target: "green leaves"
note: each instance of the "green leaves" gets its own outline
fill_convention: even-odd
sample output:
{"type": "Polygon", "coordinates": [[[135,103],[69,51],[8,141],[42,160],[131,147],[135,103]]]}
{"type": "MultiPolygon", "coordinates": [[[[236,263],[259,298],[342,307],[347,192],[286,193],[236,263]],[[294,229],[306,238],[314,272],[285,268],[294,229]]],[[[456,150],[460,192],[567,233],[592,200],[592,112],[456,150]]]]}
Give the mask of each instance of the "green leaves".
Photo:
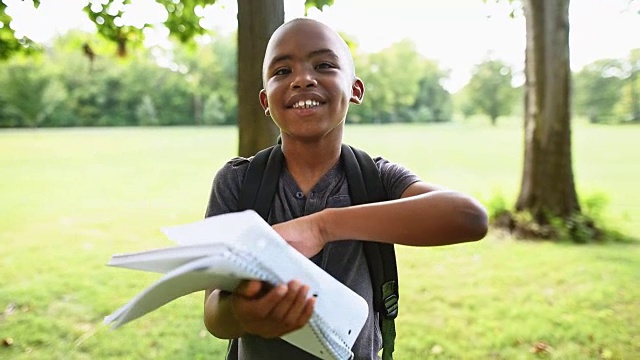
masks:
{"type": "Polygon", "coordinates": [[[324,6],[329,6],[333,4],[335,0],[305,0],[305,14],[307,13],[308,9],[314,7],[320,10],[322,10],[324,6]]]}
{"type": "Polygon", "coordinates": [[[158,2],[164,6],[168,14],[168,19],[164,24],[169,30],[171,35],[180,41],[184,43],[188,42],[196,36],[204,34],[207,30],[201,26],[200,19],[202,18],[197,14],[199,9],[204,8],[205,6],[214,4],[217,0],[183,0],[179,1],[173,0],[158,0],[158,2]]]}
{"type": "MultiPolygon", "coordinates": [[[[16,39],[14,30],[10,26],[12,18],[7,13],[7,4],[2,0],[0,0],[0,60],[6,59],[12,55],[18,53],[26,53],[34,51],[36,47],[34,42],[27,38],[16,39]]],[[[33,0],[34,7],[37,8],[40,4],[40,0],[33,0]]]]}
{"type": "Polygon", "coordinates": [[[130,43],[136,44],[141,43],[143,38],[142,29],[131,26],[127,26],[123,24],[124,5],[130,4],[130,0],[125,0],[121,2],[113,0],[91,0],[84,10],[88,15],[91,21],[96,24],[98,33],[107,39],[118,44],[117,54],[121,57],[127,56],[127,44],[130,43]]]}
{"type": "MultiPolygon", "coordinates": [[[[148,23],[149,19],[143,19],[134,25],[124,23],[126,7],[131,4],[131,0],[91,0],[85,9],[90,19],[97,25],[98,33],[110,40],[118,43],[118,55],[122,57],[127,56],[127,45],[140,45],[144,39],[143,29],[156,25],[148,23]]],[[[214,4],[217,0],[158,0],[155,2],[163,7],[167,17],[163,24],[169,31],[171,36],[184,43],[191,41],[197,35],[204,34],[207,30],[201,26],[201,18],[198,14],[203,7],[214,4]]]]}
{"type": "MultiPolygon", "coordinates": [[[[136,26],[124,23],[126,6],[131,4],[131,0],[91,0],[85,9],[90,19],[97,25],[98,33],[104,37],[118,44],[118,55],[122,57],[127,56],[127,47],[141,44],[144,38],[143,29],[155,25],[146,23],[136,26]]],[[[170,35],[183,43],[188,43],[198,35],[204,34],[208,31],[202,25],[200,13],[204,7],[215,4],[217,0],[156,0],[156,3],[162,6],[166,12],[167,17],[163,24],[169,31],[170,35]]],[[[313,7],[321,9],[325,6],[333,4],[334,0],[305,0],[305,11],[313,7]]]]}

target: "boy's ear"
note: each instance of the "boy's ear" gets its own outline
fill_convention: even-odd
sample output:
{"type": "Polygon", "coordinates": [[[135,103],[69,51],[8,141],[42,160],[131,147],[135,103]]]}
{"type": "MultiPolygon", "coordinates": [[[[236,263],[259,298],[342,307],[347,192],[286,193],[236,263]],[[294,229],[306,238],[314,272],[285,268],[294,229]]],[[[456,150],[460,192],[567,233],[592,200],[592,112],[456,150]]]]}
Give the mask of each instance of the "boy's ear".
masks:
{"type": "Polygon", "coordinates": [[[267,92],[263,89],[262,89],[259,94],[259,99],[260,103],[264,110],[266,116],[270,116],[270,113],[268,105],[268,101],[266,93],[267,92]]]}
{"type": "Polygon", "coordinates": [[[364,95],[365,89],[364,85],[361,79],[356,77],[352,85],[352,95],[350,99],[350,102],[357,104],[361,104],[364,95]]]}

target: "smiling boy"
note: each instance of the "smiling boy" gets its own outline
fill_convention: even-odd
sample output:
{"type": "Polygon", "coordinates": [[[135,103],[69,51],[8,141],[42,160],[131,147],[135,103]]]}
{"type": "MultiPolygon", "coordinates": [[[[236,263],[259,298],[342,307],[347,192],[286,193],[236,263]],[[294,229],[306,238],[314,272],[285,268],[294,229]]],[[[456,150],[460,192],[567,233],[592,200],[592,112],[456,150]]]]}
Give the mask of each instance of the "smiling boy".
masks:
{"type": "MultiPolygon", "coordinates": [[[[263,67],[263,89],[259,95],[261,105],[280,129],[285,165],[280,177],[268,221],[287,242],[330,274],[363,297],[369,304],[369,316],[352,349],[355,359],[377,359],[382,345],[375,312],[373,311],[371,282],[362,245],[363,240],[412,246],[438,246],[478,240],[486,235],[488,223],[486,211],[476,200],[464,194],[424,182],[408,169],[381,158],[375,159],[386,192],[391,200],[374,204],[352,205],[340,156],[345,120],[350,103],[361,104],[365,91],[364,82],[356,76],[352,58],[348,46],[336,32],[322,23],[308,19],[296,19],[284,24],[273,33],[266,50],[263,67]]],[[[309,287],[294,280],[286,284],[267,285],[257,281],[245,282],[231,294],[212,289],[205,294],[204,323],[215,337],[232,340],[227,359],[315,359],[310,355],[278,337],[302,327],[312,315],[315,298],[307,296],[309,287]]],[[[233,158],[215,176],[206,216],[238,211],[238,195],[251,158],[233,158]]]]}

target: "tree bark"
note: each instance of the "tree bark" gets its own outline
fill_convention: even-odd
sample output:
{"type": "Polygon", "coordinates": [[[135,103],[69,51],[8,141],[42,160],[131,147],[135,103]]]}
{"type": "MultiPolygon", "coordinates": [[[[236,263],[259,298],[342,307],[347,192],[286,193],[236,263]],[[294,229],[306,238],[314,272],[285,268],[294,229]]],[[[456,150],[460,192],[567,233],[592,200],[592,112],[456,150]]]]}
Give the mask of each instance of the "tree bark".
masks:
{"type": "Polygon", "coordinates": [[[201,125],[204,123],[203,108],[203,103],[202,94],[198,91],[196,90],[193,95],[192,101],[193,109],[194,123],[197,125],[201,125]]]}
{"type": "Polygon", "coordinates": [[[259,101],[259,93],[262,88],[262,63],[266,47],[270,36],[284,21],[284,0],[238,0],[238,114],[239,142],[238,155],[247,157],[275,143],[279,131],[271,119],[265,115],[259,101]]]}
{"type": "Polygon", "coordinates": [[[523,174],[520,193],[516,205],[516,210],[530,212],[538,223],[547,224],[550,216],[563,218],[580,211],[573,177],[571,148],[570,91],[569,38],[569,0],[523,0],[526,21],[525,112],[525,146],[523,174]]]}
{"type": "Polygon", "coordinates": [[[630,85],[631,113],[632,111],[632,121],[640,121],[640,83],[638,78],[640,74],[640,49],[635,49],[630,52],[629,56],[630,72],[630,76],[628,80],[630,85]]]}
{"type": "Polygon", "coordinates": [[[630,78],[630,93],[632,112],[632,121],[640,121],[640,98],[638,94],[637,86],[638,82],[638,74],[640,70],[633,72],[630,78]]]}

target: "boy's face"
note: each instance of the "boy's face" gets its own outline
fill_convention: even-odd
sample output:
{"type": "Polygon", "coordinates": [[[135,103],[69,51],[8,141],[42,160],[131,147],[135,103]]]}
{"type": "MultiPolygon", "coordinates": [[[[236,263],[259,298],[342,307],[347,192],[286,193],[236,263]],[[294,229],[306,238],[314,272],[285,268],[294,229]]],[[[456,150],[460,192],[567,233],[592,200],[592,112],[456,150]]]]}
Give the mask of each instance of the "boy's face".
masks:
{"type": "Polygon", "coordinates": [[[365,91],[361,80],[355,77],[352,60],[347,46],[337,33],[322,24],[308,20],[295,20],[277,30],[270,41],[266,51],[263,69],[264,89],[260,94],[260,100],[263,107],[281,130],[283,138],[289,137],[310,140],[320,138],[332,132],[341,137],[341,132],[350,102],[359,104],[365,91]]]}

